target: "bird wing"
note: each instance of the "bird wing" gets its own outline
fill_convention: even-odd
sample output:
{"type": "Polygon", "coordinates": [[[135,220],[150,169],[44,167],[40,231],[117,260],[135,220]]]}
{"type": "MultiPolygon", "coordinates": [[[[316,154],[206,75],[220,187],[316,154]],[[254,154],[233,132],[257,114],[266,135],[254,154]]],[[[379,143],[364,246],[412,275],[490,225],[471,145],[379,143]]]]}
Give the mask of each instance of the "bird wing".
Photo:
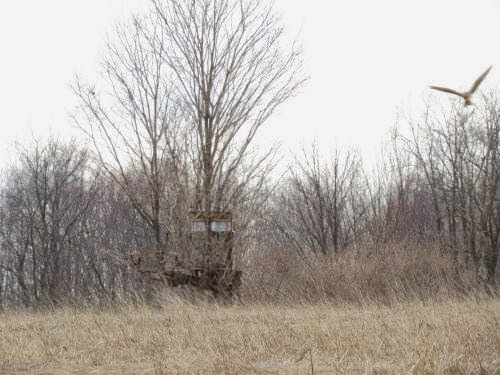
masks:
{"type": "Polygon", "coordinates": [[[474,83],[469,91],[471,94],[475,92],[478,87],[487,75],[491,69],[492,67],[491,65],[485,72],[480,75],[474,83]]]}
{"type": "Polygon", "coordinates": [[[432,89],[448,93],[460,96],[461,97],[465,97],[464,93],[459,92],[448,88],[433,86],[428,86],[432,89]]]}

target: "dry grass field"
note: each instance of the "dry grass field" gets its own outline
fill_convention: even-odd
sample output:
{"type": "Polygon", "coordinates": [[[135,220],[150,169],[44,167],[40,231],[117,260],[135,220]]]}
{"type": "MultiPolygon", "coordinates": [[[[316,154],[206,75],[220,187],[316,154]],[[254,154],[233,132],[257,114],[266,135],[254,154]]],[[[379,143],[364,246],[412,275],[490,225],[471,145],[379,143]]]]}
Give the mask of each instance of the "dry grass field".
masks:
{"type": "Polygon", "coordinates": [[[400,303],[389,307],[375,304],[338,306],[325,303],[284,306],[254,304],[226,306],[204,303],[166,303],[160,308],[130,306],[104,311],[67,308],[44,312],[4,312],[0,314],[0,374],[279,374],[500,374],[500,302],[497,298],[400,303]]]}

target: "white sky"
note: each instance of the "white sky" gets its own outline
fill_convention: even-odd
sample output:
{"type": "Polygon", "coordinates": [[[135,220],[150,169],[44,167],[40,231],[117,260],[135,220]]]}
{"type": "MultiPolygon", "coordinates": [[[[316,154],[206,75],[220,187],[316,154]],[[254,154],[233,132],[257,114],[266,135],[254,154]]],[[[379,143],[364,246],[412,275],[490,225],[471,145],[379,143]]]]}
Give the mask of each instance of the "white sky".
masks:
{"type": "MultiPolygon", "coordinates": [[[[479,74],[490,65],[495,65],[483,86],[497,86],[500,79],[500,0],[308,0],[276,0],[277,7],[292,35],[298,34],[304,48],[307,75],[312,79],[297,97],[284,105],[262,133],[262,137],[282,141],[285,150],[299,147],[317,138],[322,147],[345,146],[358,146],[367,158],[372,157],[393,124],[398,110],[417,111],[423,100],[429,93],[428,85],[433,84],[466,90],[479,74]]],[[[69,115],[76,101],[69,87],[76,72],[87,78],[97,71],[99,55],[103,52],[103,38],[117,21],[125,19],[133,11],[148,6],[149,0],[0,0],[0,164],[4,164],[11,156],[13,141],[22,141],[30,136],[51,134],[64,137],[78,134],[69,115]]],[[[436,92],[440,100],[459,100],[436,92]]]]}

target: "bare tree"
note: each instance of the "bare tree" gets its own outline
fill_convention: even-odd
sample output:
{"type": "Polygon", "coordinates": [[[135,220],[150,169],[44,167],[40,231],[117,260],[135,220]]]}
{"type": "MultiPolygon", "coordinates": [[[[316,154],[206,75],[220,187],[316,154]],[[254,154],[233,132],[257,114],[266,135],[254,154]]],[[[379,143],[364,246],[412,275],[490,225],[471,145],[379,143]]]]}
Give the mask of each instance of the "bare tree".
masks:
{"type": "Polygon", "coordinates": [[[166,258],[166,237],[170,229],[167,222],[163,221],[167,197],[166,181],[178,155],[176,148],[175,135],[177,115],[168,80],[168,75],[166,62],[167,48],[164,29],[150,17],[136,18],[129,24],[118,27],[115,39],[108,41],[108,54],[103,58],[102,90],[95,85],[86,85],[77,79],[74,89],[80,100],[81,110],[76,118],[79,126],[89,137],[93,146],[92,150],[99,165],[105,172],[106,176],[123,190],[134,208],[149,227],[153,235],[157,266],[161,268],[166,258]]]}
{"type": "Polygon", "coordinates": [[[98,162],[108,177],[123,189],[134,207],[151,229],[156,243],[156,267],[162,271],[167,260],[167,238],[173,246],[172,232],[179,231],[182,210],[192,209],[202,213],[205,220],[205,240],[201,252],[202,264],[207,267],[222,260],[214,258],[213,234],[209,224],[215,211],[241,212],[253,202],[261,201],[262,196],[259,192],[270,170],[272,150],[261,154],[254,154],[251,145],[257,132],[278,106],[294,94],[304,81],[301,71],[301,55],[298,48],[286,46],[283,30],[270,5],[261,0],[184,0],[154,1],[150,15],[134,18],[131,26],[120,28],[115,41],[109,43],[109,53],[104,60],[104,80],[110,89],[107,96],[96,86],[76,83],[75,90],[80,99],[85,118],[79,118],[79,125],[89,135],[98,162]]]}
{"type": "Polygon", "coordinates": [[[483,97],[479,106],[473,111],[467,111],[460,107],[452,107],[448,112],[436,115],[428,109],[421,122],[411,125],[411,137],[400,137],[405,147],[413,156],[417,167],[429,188],[435,218],[437,234],[455,254],[455,262],[461,256],[473,266],[478,276],[491,284],[493,280],[498,259],[500,224],[497,206],[500,180],[499,145],[500,109],[496,93],[483,97]]]}
{"type": "Polygon", "coordinates": [[[430,206],[429,191],[426,181],[420,170],[416,165],[412,156],[400,143],[400,130],[396,126],[393,130],[390,140],[383,146],[387,153],[372,178],[369,185],[370,197],[370,231],[374,244],[379,245],[394,242],[399,243],[408,241],[418,243],[429,241],[434,234],[434,214],[430,206]]]}
{"type": "Polygon", "coordinates": [[[205,263],[210,262],[212,249],[209,223],[212,212],[235,209],[243,197],[234,191],[246,191],[242,187],[267,170],[268,154],[252,160],[252,167],[243,172],[241,167],[245,164],[249,148],[257,132],[277,107],[295,93],[304,81],[301,71],[301,53],[294,45],[290,48],[285,45],[283,30],[271,6],[261,0],[171,0],[167,1],[153,0],[156,12],[165,32],[168,43],[168,52],[163,57],[173,73],[173,83],[182,101],[183,112],[193,134],[193,164],[196,177],[196,197],[193,205],[195,209],[203,211],[206,222],[206,247],[203,255],[205,263]]]}
{"type": "Polygon", "coordinates": [[[301,159],[297,155],[289,170],[290,175],[283,185],[272,220],[283,235],[294,247],[301,256],[310,252],[322,254],[337,254],[345,249],[360,237],[365,225],[360,224],[366,212],[365,202],[359,200],[364,188],[365,181],[362,170],[361,159],[355,151],[349,151],[342,153],[336,150],[329,162],[322,163],[318,148],[313,145],[312,150],[308,152],[304,150],[301,159]]]}
{"type": "Polygon", "coordinates": [[[56,301],[63,297],[73,295],[72,281],[79,277],[82,264],[78,262],[80,254],[75,251],[74,241],[80,236],[79,225],[86,216],[92,201],[94,189],[91,180],[85,181],[87,158],[86,152],[78,150],[75,145],[65,145],[53,140],[44,145],[35,142],[34,150],[24,150],[20,152],[19,164],[9,170],[3,183],[0,222],[0,240],[1,252],[0,267],[15,279],[12,290],[25,305],[41,302],[56,301]]]}

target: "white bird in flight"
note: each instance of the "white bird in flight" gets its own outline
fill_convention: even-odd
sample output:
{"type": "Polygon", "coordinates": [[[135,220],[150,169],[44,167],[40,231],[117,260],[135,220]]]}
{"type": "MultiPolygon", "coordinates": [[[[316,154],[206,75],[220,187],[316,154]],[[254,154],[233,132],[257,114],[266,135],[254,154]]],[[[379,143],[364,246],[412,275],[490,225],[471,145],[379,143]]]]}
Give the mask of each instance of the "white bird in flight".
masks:
{"type": "Polygon", "coordinates": [[[436,90],[457,95],[463,98],[465,106],[467,106],[473,104],[471,100],[471,97],[492,68],[492,66],[490,66],[487,70],[478,77],[472,86],[468,91],[464,92],[460,92],[447,88],[444,87],[430,86],[429,87],[435,90],[436,90]]]}

